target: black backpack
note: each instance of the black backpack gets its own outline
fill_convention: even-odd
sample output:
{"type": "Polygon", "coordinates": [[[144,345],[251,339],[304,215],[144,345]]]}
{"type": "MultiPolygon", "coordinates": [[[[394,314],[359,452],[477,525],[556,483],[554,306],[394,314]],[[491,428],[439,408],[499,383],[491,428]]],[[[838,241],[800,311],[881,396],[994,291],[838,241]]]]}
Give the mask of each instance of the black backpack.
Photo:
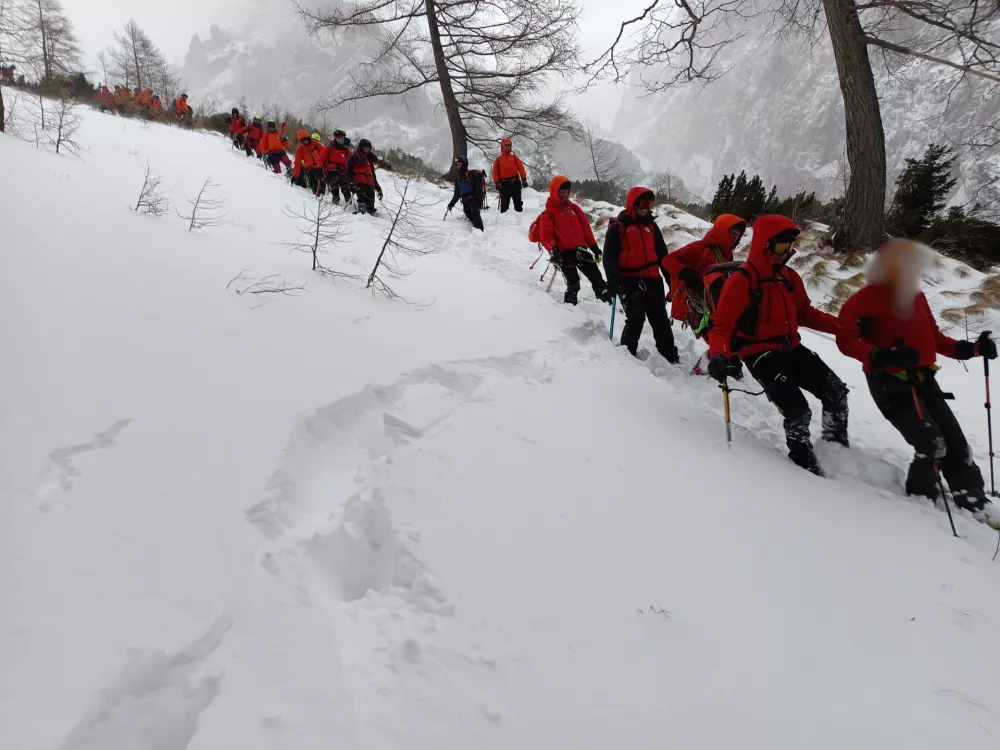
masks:
{"type": "Polygon", "coordinates": [[[467,172],[467,178],[473,188],[473,194],[479,203],[481,209],[486,203],[486,174],[484,170],[475,170],[469,169],[467,172]]]}

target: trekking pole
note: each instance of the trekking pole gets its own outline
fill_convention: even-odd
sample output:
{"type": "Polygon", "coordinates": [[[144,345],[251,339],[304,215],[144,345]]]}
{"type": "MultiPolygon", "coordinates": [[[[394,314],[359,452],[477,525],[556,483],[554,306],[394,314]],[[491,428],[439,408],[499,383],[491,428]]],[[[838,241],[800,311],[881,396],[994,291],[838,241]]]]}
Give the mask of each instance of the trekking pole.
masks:
{"type": "MultiPolygon", "coordinates": [[[[991,490],[990,495],[996,498],[994,463],[994,453],[992,431],[992,422],[991,401],[990,384],[989,359],[983,357],[984,366],[985,388],[986,397],[985,408],[987,413],[988,435],[988,442],[990,465],[991,490]]],[[[992,332],[986,331],[987,336],[992,332]]]]}
{"type": "Polygon", "coordinates": [[[615,317],[617,300],[617,296],[612,298],[611,313],[609,332],[609,340],[613,340],[615,317]]]}
{"type": "Polygon", "coordinates": [[[551,290],[558,271],[557,267],[553,267],[553,273],[551,278],[547,287],[547,293],[551,290]]]}
{"type": "Polygon", "coordinates": [[[539,246],[539,254],[535,261],[529,266],[529,270],[533,270],[541,258],[545,251],[543,247],[538,242],[539,246]]]}
{"type": "MultiPolygon", "coordinates": [[[[958,534],[955,526],[949,501],[945,492],[939,464],[936,460],[933,465],[935,474],[940,492],[945,506],[951,529],[955,538],[960,538],[958,534]]],[[[924,411],[919,396],[916,385],[916,371],[911,369],[906,371],[910,386],[915,408],[918,418],[921,422],[925,421],[924,411]]]]}
{"type": "Polygon", "coordinates": [[[727,383],[724,382],[719,386],[723,393],[724,416],[726,429],[727,446],[730,450],[732,446],[731,416],[730,407],[730,390],[727,383]]]}

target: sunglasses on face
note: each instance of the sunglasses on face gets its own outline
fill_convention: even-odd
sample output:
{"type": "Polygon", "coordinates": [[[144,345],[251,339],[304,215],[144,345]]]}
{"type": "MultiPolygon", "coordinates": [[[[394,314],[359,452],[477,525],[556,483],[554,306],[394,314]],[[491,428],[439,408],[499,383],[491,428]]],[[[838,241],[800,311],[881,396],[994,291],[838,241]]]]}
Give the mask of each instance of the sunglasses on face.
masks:
{"type": "Polygon", "coordinates": [[[788,242],[782,242],[770,244],[769,248],[772,253],[778,256],[784,256],[792,252],[796,243],[793,240],[788,242]]]}

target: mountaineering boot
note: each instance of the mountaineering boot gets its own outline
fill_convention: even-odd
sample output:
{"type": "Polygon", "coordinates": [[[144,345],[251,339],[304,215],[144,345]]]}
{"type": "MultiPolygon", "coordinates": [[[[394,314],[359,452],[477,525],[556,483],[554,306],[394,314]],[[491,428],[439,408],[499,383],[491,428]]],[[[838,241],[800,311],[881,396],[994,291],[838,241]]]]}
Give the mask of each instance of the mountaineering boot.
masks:
{"type": "Polygon", "coordinates": [[[801,443],[794,446],[789,445],[789,458],[798,466],[816,475],[821,477],[825,476],[819,464],[812,446],[807,443],[801,443]]]}
{"type": "Polygon", "coordinates": [[[564,294],[564,303],[572,304],[574,306],[578,304],[578,296],[579,288],[568,288],[564,294]]]}

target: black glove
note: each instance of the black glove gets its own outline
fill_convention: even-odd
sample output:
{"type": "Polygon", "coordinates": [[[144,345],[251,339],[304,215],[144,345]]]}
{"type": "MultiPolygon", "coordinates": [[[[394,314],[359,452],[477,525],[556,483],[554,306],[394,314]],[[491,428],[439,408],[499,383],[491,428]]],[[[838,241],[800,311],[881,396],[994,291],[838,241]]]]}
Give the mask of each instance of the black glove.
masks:
{"type": "Polygon", "coordinates": [[[383,199],[383,192],[380,187],[376,187],[376,193],[378,197],[379,201],[383,199]]]}
{"type": "Polygon", "coordinates": [[[991,332],[987,331],[981,334],[977,341],[978,354],[986,359],[996,359],[998,355],[997,345],[990,336],[991,332]]]}
{"type": "Polygon", "coordinates": [[[499,191],[500,187],[500,183],[495,181],[493,183],[495,191],[499,191]]]}
{"type": "Polygon", "coordinates": [[[528,181],[526,178],[522,178],[521,181],[522,188],[527,188],[528,186],[528,181]]]}
{"type": "MultiPolygon", "coordinates": [[[[883,347],[873,349],[870,356],[870,364],[873,369],[896,368],[906,369],[916,366],[919,360],[919,352],[911,347],[896,345],[892,347],[883,347]]],[[[959,342],[963,343],[969,343],[970,349],[973,345],[969,342],[959,342]]]]}
{"type": "Polygon", "coordinates": [[[734,355],[730,357],[720,353],[714,356],[710,359],[708,369],[710,377],[724,384],[728,376],[738,380],[743,376],[742,363],[738,356],[734,355]]]}
{"type": "Polygon", "coordinates": [[[695,270],[689,267],[684,267],[679,273],[678,278],[688,287],[694,289],[701,289],[703,285],[702,279],[695,270]]]}
{"type": "Polygon", "coordinates": [[[603,255],[600,249],[596,243],[591,245],[590,246],[590,250],[593,254],[597,262],[599,263],[602,261],[603,255]]]}
{"type": "Polygon", "coordinates": [[[555,249],[550,249],[550,263],[557,268],[561,267],[562,263],[562,259],[559,251],[555,249]]]}

